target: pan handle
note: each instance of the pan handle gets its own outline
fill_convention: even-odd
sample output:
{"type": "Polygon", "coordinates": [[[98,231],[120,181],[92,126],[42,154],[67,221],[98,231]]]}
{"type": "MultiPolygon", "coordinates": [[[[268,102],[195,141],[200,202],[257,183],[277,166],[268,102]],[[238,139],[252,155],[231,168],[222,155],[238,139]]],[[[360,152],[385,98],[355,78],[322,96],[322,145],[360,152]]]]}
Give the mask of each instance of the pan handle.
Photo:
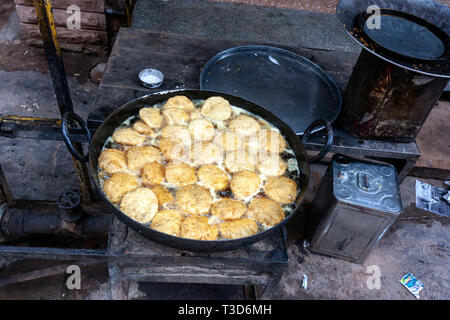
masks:
{"type": "Polygon", "coordinates": [[[89,143],[91,140],[91,133],[85,121],[78,115],[72,112],[66,112],[62,118],[62,123],[61,127],[62,131],[62,135],[67,148],[72,155],[78,160],[84,162],[88,162],[88,155],[84,155],[77,151],[72,142],[70,138],[69,131],[69,123],[75,122],[80,125],[89,143]]]}
{"type": "Polygon", "coordinates": [[[330,149],[333,142],[334,136],[333,130],[330,122],[323,120],[317,120],[310,124],[304,133],[302,139],[304,145],[310,136],[323,131],[324,129],[326,130],[327,140],[320,152],[315,156],[309,159],[309,162],[312,163],[318,162],[323,159],[330,149]],[[313,133],[313,129],[323,127],[317,131],[313,133]]]}

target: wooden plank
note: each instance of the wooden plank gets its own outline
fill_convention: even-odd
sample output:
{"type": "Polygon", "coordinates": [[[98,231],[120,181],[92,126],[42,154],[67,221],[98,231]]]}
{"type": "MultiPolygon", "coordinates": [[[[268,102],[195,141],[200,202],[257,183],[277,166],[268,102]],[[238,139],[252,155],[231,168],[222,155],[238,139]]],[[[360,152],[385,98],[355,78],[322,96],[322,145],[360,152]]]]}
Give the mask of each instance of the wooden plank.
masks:
{"type": "Polygon", "coordinates": [[[151,91],[143,87],[142,86],[142,90],[130,90],[129,88],[113,87],[101,85],[102,90],[99,90],[95,104],[95,112],[91,113],[97,118],[99,117],[105,119],[109,115],[115,110],[124,104],[130,101],[140,97],[147,94],[158,91],[161,88],[154,89],[151,91]]]}
{"type": "Polygon", "coordinates": [[[163,54],[153,54],[143,59],[141,53],[134,51],[127,51],[113,57],[110,56],[109,62],[111,65],[109,72],[104,75],[102,82],[106,85],[135,90],[142,90],[144,89],[138,80],[137,76],[140,70],[147,68],[154,68],[160,70],[164,73],[164,83],[159,87],[159,91],[170,89],[195,88],[198,87],[198,81],[201,68],[205,61],[200,61],[191,57],[178,57],[179,63],[174,63],[174,57],[163,54]]]}
{"type": "MultiPolygon", "coordinates": [[[[121,28],[116,41],[117,55],[126,55],[126,50],[143,52],[147,55],[159,54],[169,56],[174,60],[178,59],[180,56],[185,58],[190,57],[204,64],[216,54],[222,51],[233,47],[245,45],[259,45],[274,46],[288,50],[305,58],[309,59],[324,69],[330,76],[334,78],[340,88],[344,89],[352,72],[354,65],[357,60],[359,53],[330,50],[316,50],[305,48],[300,48],[289,46],[283,46],[264,43],[253,43],[223,39],[215,39],[198,36],[184,35],[125,28],[121,28]]],[[[186,87],[192,88],[192,86],[189,82],[186,87]]],[[[198,79],[195,86],[198,87],[198,79]]]]}
{"type": "MultiPolygon", "coordinates": [[[[81,29],[107,30],[106,21],[106,17],[104,13],[83,12],[84,11],[80,12],[80,19],[81,17],[80,25],[81,29]]],[[[37,24],[37,18],[35,8],[30,6],[16,5],[16,9],[20,22],[30,24],[37,24]]],[[[53,13],[56,26],[67,27],[67,19],[72,15],[65,10],[57,9],[53,9],[53,13]]]]}
{"type": "MultiPolygon", "coordinates": [[[[66,10],[69,6],[74,5],[78,6],[81,11],[104,13],[105,9],[105,0],[51,0],[52,8],[54,8],[66,10]]],[[[14,0],[16,4],[30,6],[34,6],[33,0],[14,0]]]]}
{"type": "Polygon", "coordinates": [[[215,284],[240,285],[266,285],[269,281],[266,277],[256,276],[239,276],[217,275],[212,276],[205,274],[201,274],[197,275],[183,272],[178,274],[154,273],[150,271],[146,274],[132,273],[126,273],[124,276],[128,279],[141,282],[154,282],[177,283],[192,283],[215,284]]]}
{"type": "Polygon", "coordinates": [[[250,265],[257,260],[259,264],[262,259],[271,264],[277,264],[279,259],[273,255],[274,251],[283,249],[280,233],[276,232],[260,241],[247,247],[234,250],[219,252],[195,252],[183,251],[156,243],[142,236],[135,231],[131,229],[114,217],[111,229],[111,237],[109,247],[109,253],[114,256],[120,256],[124,255],[140,257],[144,256],[153,257],[158,257],[158,259],[152,259],[148,261],[143,260],[142,263],[147,263],[166,265],[169,261],[176,262],[176,265],[186,265],[195,260],[195,265],[198,266],[202,265],[211,266],[212,264],[217,262],[217,268],[221,264],[220,259],[226,259],[230,263],[238,265],[244,260],[250,265]],[[117,235],[124,235],[123,239],[117,235]],[[219,259],[215,262],[214,258],[219,259]],[[166,260],[163,258],[171,258],[166,260]]]}
{"type": "Polygon", "coordinates": [[[288,46],[283,46],[267,43],[240,41],[226,39],[210,38],[199,36],[195,36],[183,34],[177,34],[125,28],[121,28],[120,34],[117,38],[117,46],[124,49],[142,51],[147,55],[150,53],[162,53],[175,56],[179,56],[194,57],[200,60],[208,60],[218,53],[222,51],[233,47],[247,45],[256,45],[275,46],[289,50],[308,59],[312,56],[313,50],[306,48],[299,48],[288,46]]]}
{"type": "MultiPolygon", "coordinates": [[[[151,266],[152,273],[157,274],[177,275],[187,273],[194,275],[207,275],[211,277],[219,277],[223,276],[236,277],[242,276],[243,277],[256,276],[266,278],[266,279],[270,277],[264,272],[260,272],[250,269],[239,268],[224,261],[220,264],[202,265],[171,265],[151,266]]],[[[134,265],[131,267],[122,268],[122,273],[125,274],[140,273],[145,276],[146,270],[138,266],[134,265]]]]}
{"type": "MultiPolygon", "coordinates": [[[[66,28],[60,27],[56,27],[58,39],[61,43],[71,43],[87,45],[106,45],[108,41],[107,31],[89,30],[71,30],[66,28]]],[[[40,39],[41,35],[39,30],[38,25],[28,24],[21,23],[21,26],[30,38],[35,38],[40,39]]]]}

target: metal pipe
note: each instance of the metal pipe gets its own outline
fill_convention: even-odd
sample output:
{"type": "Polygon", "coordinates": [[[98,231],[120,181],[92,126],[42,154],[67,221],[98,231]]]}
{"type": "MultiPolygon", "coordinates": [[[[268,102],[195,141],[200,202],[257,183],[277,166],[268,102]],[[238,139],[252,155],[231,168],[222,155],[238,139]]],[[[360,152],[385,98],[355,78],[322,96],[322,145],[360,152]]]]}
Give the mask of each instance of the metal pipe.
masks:
{"type": "MultiPolygon", "coordinates": [[[[95,215],[85,213],[79,220],[69,223],[65,217],[64,209],[60,209],[54,202],[36,202],[36,204],[26,206],[16,205],[9,205],[1,211],[3,212],[0,221],[0,233],[4,242],[15,242],[41,235],[49,236],[77,238],[96,237],[107,237],[110,228],[111,218],[111,214],[103,214],[95,215]]],[[[92,212],[99,210],[98,206],[94,206],[88,210],[92,212]]]]}

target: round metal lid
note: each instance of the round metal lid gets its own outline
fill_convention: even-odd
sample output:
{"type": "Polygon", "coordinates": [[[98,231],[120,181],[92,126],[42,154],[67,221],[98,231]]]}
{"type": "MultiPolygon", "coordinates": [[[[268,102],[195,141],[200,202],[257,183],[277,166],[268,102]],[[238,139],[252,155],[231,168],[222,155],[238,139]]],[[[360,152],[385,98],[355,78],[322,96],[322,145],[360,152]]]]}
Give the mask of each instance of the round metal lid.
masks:
{"type": "Polygon", "coordinates": [[[447,50],[449,44],[447,39],[450,32],[450,8],[446,6],[430,0],[340,0],[336,12],[342,24],[350,37],[365,49],[384,60],[403,68],[429,76],[450,78],[450,63],[447,50]],[[380,29],[371,29],[361,23],[361,16],[366,18],[371,15],[373,11],[367,9],[376,6],[381,9],[380,29]]]}
{"type": "Polygon", "coordinates": [[[334,81],[319,67],[307,59],[286,50],[274,47],[262,46],[243,46],[229,49],[218,54],[209,61],[202,70],[200,77],[200,89],[221,92],[241,97],[269,110],[286,123],[298,134],[302,134],[313,121],[323,119],[332,122],[336,119],[341,109],[342,99],[340,91],[334,81]]]}

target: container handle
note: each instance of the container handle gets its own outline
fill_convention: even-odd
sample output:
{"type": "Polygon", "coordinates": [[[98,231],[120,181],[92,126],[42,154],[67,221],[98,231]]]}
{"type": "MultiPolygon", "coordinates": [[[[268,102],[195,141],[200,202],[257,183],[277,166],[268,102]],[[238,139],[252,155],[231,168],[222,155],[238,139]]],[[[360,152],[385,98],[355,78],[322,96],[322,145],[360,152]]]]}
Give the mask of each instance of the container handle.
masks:
{"type": "Polygon", "coordinates": [[[84,162],[88,162],[88,155],[84,155],[77,151],[72,142],[70,138],[69,131],[69,122],[75,121],[76,123],[80,125],[83,131],[86,136],[89,144],[91,140],[91,133],[86,123],[80,116],[75,113],[71,112],[66,112],[62,118],[62,123],[61,127],[62,131],[62,135],[67,148],[72,155],[78,160],[84,162]]]}
{"type": "Polygon", "coordinates": [[[315,156],[309,159],[309,163],[315,163],[321,161],[326,155],[330,149],[334,139],[334,135],[331,123],[325,120],[317,120],[310,124],[304,133],[302,139],[303,144],[305,144],[309,137],[319,132],[322,132],[325,128],[327,140],[319,153],[315,156]],[[312,131],[317,128],[320,129],[314,132],[312,131]]]}

